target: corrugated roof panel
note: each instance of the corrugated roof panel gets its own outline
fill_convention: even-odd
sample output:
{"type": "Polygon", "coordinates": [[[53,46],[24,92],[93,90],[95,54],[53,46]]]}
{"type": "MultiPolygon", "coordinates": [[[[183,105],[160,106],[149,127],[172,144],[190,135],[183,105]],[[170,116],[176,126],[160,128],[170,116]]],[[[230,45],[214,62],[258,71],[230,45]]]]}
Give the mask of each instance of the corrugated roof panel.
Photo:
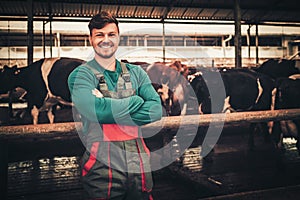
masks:
{"type": "Polygon", "coordinates": [[[177,7],[175,8],[171,8],[170,12],[168,13],[167,18],[181,18],[182,15],[183,17],[184,11],[187,9],[183,8],[177,7]]]}
{"type": "Polygon", "coordinates": [[[0,6],[1,8],[1,13],[4,15],[11,15],[11,13],[16,13],[16,15],[27,15],[26,9],[27,11],[27,9],[26,2],[18,2],[18,5],[16,5],[16,2],[1,2],[0,6]],[[25,9],[23,9],[24,7],[25,9]]]}
{"type": "Polygon", "coordinates": [[[158,18],[162,17],[163,13],[165,13],[166,9],[165,7],[154,7],[152,14],[150,17],[154,18],[158,18]]]}
{"type": "Polygon", "coordinates": [[[207,18],[211,18],[213,15],[217,10],[218,9],[203,9],[203,10],[200,14],[199,16],[202,17],[207,18]]]}
{"type": "Polygon", "coordinates": [[[289,14],[285,12],[271,11],[266,11],[261,17],[261,19],[267,20],[273,17],[274,19],[274,16],[277,20],[282,18],[286,16],[285,15],[289,14]]]}
{"type": "Polygon", "coordinates": [[[23,1],[20,7],[19,5],[19,8],[17,12],[22,13],[27,13],[28,7],[27,9],[28,5],[24,2],[23,1]]]}
{"type": "Polygon", "coordinates": [[[92,16],[100,12],[101,10],[101,5],[99,4],[82,4],[82,9],[87,16],[92,16]]]}
{"type": "Polygon", "coordinates": [[[192,1],[186,1],[186,4],[184,4],[190,6],[188,7],[192,7],[207,8],[222,8],[227,9],[233,6],[233,1],[223,0],[194,0],[192,1]]]}
{"type": "Polygon", "coordinates": [[[144,18],[146,18],[150,16],[153,9],[152,7],[144,6],[137,6],[135,13],[135,17],[144,18]]]}
{"type": "Polygon", "coordinates": [[[118,11],[118,16],[121,17],[131,17],[133,16],[135,12],[136,6],[120,6],[119,10],[118,11]]]}
{"type": "Polygon", "coordinates": [[[258,18],[260,18],[263,14],[264,16],[265,12],[256,10],[242,10],[241,14],[241,18],[244,20],[249,21],[254,21],[258,18]]]}
{"type": "Polygon", "coordinates": [[[103,6],[98,4],[95,5],[94,3],[93,5],[91,5],[93,9],[92,10],[91,14],[94,15],[100,12],[103,8],[103,6]]]}
{"type": "Polygon", "coordinates": [[[101,8],[101,10],[107,11],[114,15],[116,15],[118,18],[119,16],[117,14],[118,8],[120,6],[116,5],[102,5],[101,8]]]}
{"type": "Polygon", "coordinates": [[[79,4],[63,3],[61,8],[62,10],[62,12],[61,13],[57,13],[58,15],[67,16],[82,16],[83,14],[81,10],[81,5],[79,4]]]}
{"type": "Polygon", "coordinates": [[[62,4],[63,3],[57,3],[55,4],[51,4],[51,9],[53,16],[60,16],[60,13],[63,13],[62,4]]]}
{"type": "Polygon", "coordinates": [[[34,15],[43,16],[48,15],[49,13],[49,5],[45,2],[39,2],[35,4],[34,7],[34,15]]]}
{"type": "Polygon", "coordinates": [[[199,13],[202,9],[196,8],[188,8],[184,14],[183,17],[186,18],[193,18],[193,19],[197,18],[197,17],[199,13]]]}
{"type": "MultiPolygon", "coordinates": [[[[166,11],[171,8],[170,12],[168,14],[168,18],[179,19],[189,19],[234,20],[234,11],[233,0],[229,1],[225,0],[183,0],[177,1],[151,0],[136,0],[118,1],[104,0],[100,3],[96,0],[52,0],[48,1],[36,0],[32,0],[34,9],[33,14],[36,16],[49,16],[49,7],[52,7],[52,16],[61,16],[84,17],[93,15],[101,10],[106,10],[111,12],[119,17],[126,18],[126,17],[135,18],[159,18],[166,14],[166,11]]],[[[242,20],[247,21],[253,21],[262,22],[266,21],[291,22],[296,22],[300,23],[300,7],[298,6],[298,2],[291,0],[282,1],[274,0],[250,0],[252,1],[240,0],[240,4],[242,16],[242,20]]],[[[14,0],[0,0],[0,16],[28,16],[28,1],[14,0]]]]}
{"type": "Polygon", "coordinates": [[[218,9],[214,14],[213,18],[214,17],[223,19],[227,19],[230,14],[233,10],[231,9],[218,9]]]}
{"type": "Polygon", "coordinates": [[[293,22],[296,18],[297,20],[297,15],[299,18],[299,13],[295,12],[285,11],[271,11],[273,12],[269,12],[260,19],[266,21],[271,21],[271,19],[278,21],[283,21],[281,22],[288,21],[293,22]]]}

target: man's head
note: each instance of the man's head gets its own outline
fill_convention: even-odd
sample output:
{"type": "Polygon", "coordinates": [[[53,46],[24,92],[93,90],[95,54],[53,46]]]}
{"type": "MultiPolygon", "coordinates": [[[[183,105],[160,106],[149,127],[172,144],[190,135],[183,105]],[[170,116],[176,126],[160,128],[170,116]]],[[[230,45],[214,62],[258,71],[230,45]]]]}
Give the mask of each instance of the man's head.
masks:
{"type": "Polygon", "coordinates": [[[114,55],[117,50],[119,43],[120,40],[119,35],[119,31],[118,22],[116,18],[108,12],[102,11],[91,19],[89,24],[88,26],[90,30],[90,34],[89,39],[90,42],[93,47],[96,54],[95,56],[102,59],[108,59],[114,57],[114,55]]]}
{"type": "Polygon", "coordinates": [[[117,20],[113,15],[105,11],[101,11],[100,13],[93,16],[89,23],[88,27],[90,31],[90,35],[92,35],[92,30],[95,29],[101,29],[108,24],[113,23],[117,26],[118,32],[119,33],[118,21],[117,20]]]}

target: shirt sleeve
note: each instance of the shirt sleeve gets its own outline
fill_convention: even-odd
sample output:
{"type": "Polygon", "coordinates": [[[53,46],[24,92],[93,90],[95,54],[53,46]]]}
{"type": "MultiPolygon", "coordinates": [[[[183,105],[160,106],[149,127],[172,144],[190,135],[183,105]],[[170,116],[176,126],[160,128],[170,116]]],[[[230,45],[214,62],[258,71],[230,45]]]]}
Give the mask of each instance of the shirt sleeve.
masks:
{"type": "Polygon", "coordinates": [[[153,87],[150,80],[148,76],[144,70],[140,69],[137,74],[138,74],[139,80],[138,82],[139,86],[138,90],[138,94],[143,100],[144,101],[141,107],[135,111],[131,113],[131,119],[138,125],[144,125],[161,119],[162,117],[162,109],[160,97],[153,87]]]}
{"type": "Polygon", "coordinates": [[[90,121],[94,122],[98,122],[102,124],[111,124],[116,123],[126,125],[136,125],[132,121],[127,119],[133,114],[138,112],[140,108],[144,105],[144,99],[136,95],[129,97],[121,99],[103,98],[97,98],[92,94],[92,90],[94,89],[98,82],[94,75],[90,70],[85,67],[78,67],[69,75],[68,79],[68,83],[71,95],[72,101],[80,114],[82,115],[90,121]]]}

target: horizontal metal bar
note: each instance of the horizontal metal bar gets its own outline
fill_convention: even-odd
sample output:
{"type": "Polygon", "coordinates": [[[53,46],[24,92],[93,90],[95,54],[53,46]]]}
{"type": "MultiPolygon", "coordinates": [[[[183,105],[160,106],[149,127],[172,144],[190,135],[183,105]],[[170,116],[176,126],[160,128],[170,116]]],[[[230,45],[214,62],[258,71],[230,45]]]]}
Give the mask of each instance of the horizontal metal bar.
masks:
{"type": "MultiPolygon", "coordinates": [[[[151,128],[172,129],[181,127],[198,126],[203,126],[228,124],[247,123],[251,123],[286,120],[300,119],[300,109],[286,109],[284,110],[276,110],[240,112],[224,114],[224,113],[213,114],[197,115],[174,116],[170,117],[163,117],[163,119],[159,121],[143,126],[144,129],[151,128]]],[[[20,138],[28,138],[26,137],[34,138],[47,137],[51,138],[60,137],[69,137],[75,134],[77,134],[76,130],[75,125],[80,126],[80,123],[68,122],[64,123],[56,123],[55,126],[48,124],[29,125],[7,126],[0,126],[0,140],[5,139],[20,138]]]]}

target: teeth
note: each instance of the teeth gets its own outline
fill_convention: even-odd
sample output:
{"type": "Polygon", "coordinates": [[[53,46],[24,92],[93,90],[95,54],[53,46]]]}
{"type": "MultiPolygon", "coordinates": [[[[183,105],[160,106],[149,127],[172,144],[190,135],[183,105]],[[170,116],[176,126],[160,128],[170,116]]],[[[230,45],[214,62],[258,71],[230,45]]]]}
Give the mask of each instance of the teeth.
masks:
{"type": "Polygon", "coordinates": [[[110,48],[112,46],[101,46],[101,48],[110,48]]]}
{"type": "Polygon", "coordinates": [[[105,43],[107,44],[103,43],[98,46],[101,48],[110,48],[114,45],[109,44],[105,43]]]}

